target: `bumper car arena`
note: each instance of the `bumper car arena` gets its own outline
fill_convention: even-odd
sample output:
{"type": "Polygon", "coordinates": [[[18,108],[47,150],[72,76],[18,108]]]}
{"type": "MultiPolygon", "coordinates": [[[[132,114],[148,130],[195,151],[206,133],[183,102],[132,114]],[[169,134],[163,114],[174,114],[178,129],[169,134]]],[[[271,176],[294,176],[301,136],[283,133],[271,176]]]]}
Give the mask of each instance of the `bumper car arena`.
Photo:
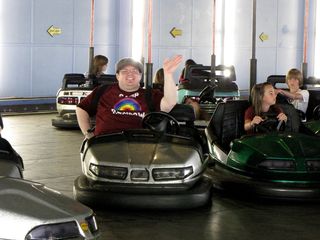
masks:
{"type": "Polygon", "coordinates": [[[117,0],[47,1],[17,0],[0,3],[0,77],[2,85],[0,91],[0,239],[17,240],[55,239],[178,240],[317,239],[320,235],[320,114],[320,35],[320,4],[314,0],[292,1],[264,1],[260,0],[240,1],[206,0],[201,1],[117,0]]]}

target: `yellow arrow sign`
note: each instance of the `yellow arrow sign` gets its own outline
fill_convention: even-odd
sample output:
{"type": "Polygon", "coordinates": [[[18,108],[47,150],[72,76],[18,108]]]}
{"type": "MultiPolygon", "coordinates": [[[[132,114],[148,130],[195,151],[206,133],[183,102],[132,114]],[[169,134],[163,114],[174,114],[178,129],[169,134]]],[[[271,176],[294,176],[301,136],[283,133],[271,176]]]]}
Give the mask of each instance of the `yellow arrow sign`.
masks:
{"type": "Polygon", "coordinates": [[[269,36],[263,32],[259,35],[259,37],[262,42],[268,40],[269,38],[269,36]]]}
{"type": "Polygon", "coordinates": [[[173,27],[170,32],[171,35],[175,38],[177,36],[181,36],[182,34],[182,30],[180,29],[176,29],[178,28],[173,27]]]}
{"type": "Polygon", "coordinates": [[[47,31],[51,37],[54,37],[54,35],[60,35],[62,32],[61,28],[55,27],[52,25],[47,29],[47,31]]]}

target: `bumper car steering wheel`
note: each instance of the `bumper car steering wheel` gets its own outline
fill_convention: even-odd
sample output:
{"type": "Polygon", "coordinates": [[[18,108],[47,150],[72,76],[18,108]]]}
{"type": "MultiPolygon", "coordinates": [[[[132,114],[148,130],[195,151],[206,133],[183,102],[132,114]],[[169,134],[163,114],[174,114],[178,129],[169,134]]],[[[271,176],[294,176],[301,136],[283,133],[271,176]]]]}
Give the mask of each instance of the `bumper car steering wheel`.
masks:
{"type": "Polygon", "coordinates": [[[266,133],[275,132],[284,131],[285,127],[285,122],[283,121],[279,121],[276,114],[265,114],[263,117],[264,119],[265,120],[260,123],[261,124],[255,125],[254,132],[259,133],[266,133]]]}
{"type": "Polygon", "coordinates": [[[214,96],[214,90],[216,87],[216,85],[211,83],[211,84],[207,86],[203,89],[202,90],[199,95],[200,101],[201,103],[206,102],[216,103],[216,99],[212,96],[214,96]]]}
{"type": "Polygon", "coordinates": [[[170,129],[173,134],[176,134],[179,130],[180,126],[178,121],[172,116],[169,114],[165,112],[151,112],[147,114],[146,114],[142,121],[142,124],[143,128],[147,128],[151,130],[152,131],[159,133],[163,133],[169,130],[167,129],[170,129]]]}

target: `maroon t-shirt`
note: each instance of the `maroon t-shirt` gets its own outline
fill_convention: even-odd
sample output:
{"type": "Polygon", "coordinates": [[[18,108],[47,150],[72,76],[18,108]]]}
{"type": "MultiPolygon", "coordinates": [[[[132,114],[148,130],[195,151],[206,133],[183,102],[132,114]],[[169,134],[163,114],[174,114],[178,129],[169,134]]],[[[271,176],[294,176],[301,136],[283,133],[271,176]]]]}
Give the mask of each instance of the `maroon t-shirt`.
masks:
{"type": "MultiPolygon", "coordinates": [[[[253,106],[250,106],[250,107],[246,109],[245,114],[244,121],[250,120],[251,122],[255,116],[254,110],[253,106]]],[[[272,112],[277,114],[278,116],[278,114],[283,112],[283,110],[278,106],[274,105],[270,107],[268,113],[272,113],[272,112]]],[[[250,129],[250,130],[246,132],[249,133],[253,133],[253,129],[250,129]]]]}
{"type": "MultiPolygon", "coordinates": [[[[118,132],[129,129],[141,128],[142,119],[148,111],[148,106],[146,102],[145,89],[141,88],[134,92],[128,92],[121,90],[117,84],[107,88],[100,98],[96,110],[91,104],[93,97],[96,93],[98,88],[97,88],[77,105],[88,113],[90,117],[96,115],[96,120],[95,135],[99,135],[109,133],[118,132]]],[[[157,90],[152,90],[152,98],[155,111],[160,111],[160,102],[163,96],[161,92],[157,90]]]]}
{"type": "MultiPolygon", "coordinates": [[[[255,116],[254,110],[253,106],[250,106],[247,110],[246,108],[245,115],[245,121],[248,120],[252,121],[255,116]]],[[[277,114],[278,116],[278,114],[283,112],[283,110],[278,106],[275,105],[271,106],[268,112],[268,113],[272,113],[272,112],[277,114]]]]}

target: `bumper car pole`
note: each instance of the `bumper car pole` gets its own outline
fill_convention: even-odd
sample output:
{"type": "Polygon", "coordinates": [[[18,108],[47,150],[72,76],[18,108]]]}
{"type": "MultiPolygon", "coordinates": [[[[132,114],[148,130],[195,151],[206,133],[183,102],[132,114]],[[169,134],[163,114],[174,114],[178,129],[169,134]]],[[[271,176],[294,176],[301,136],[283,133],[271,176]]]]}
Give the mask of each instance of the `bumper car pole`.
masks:
{"type": "Polygon", "coordinates": [[[301,67],[303,78],[303,80],[306,80],[307,78],[308,67],[307,60],[307,50],[308,32],[308,27],[309,9],[309,0],[306,0],[305,3],[304,23],[304,27],[303,46],[303,62],[301,67]]]}
{"type": "Polygon", "coordinates": [[[249,93],[254,85],[256,84],[257,80],[257,68],[256,49],[256,0],[253,0],[253,5],[252,24],[252,57],[250,61],[250,86],[249,93]]]}
{"type": "Polygon", "coordinates": [[[90,44],[89,51],[89,75],[92,71],[93,64],[94,52],[94,0],[91,0],[91,8],[90,27],[90,31],[89,46],[90,44]]]}
{"type": "Polygon", "coordinates": [[[212,47],[211,64],[211,82],[214,83],[215,81],[215,67],[216,63],[215,46],[215,24],[216,6],[216,0],[213,0],[212,9],[212,47]]]}
{"type": "Polygon", "coordinates": [[[148,61],[146,64],[146,89],[151,92],[152,86],[153,67],[153,63],[151,62],[152,54],[152,0],[149,0],[148,3],[148,61]]]}

